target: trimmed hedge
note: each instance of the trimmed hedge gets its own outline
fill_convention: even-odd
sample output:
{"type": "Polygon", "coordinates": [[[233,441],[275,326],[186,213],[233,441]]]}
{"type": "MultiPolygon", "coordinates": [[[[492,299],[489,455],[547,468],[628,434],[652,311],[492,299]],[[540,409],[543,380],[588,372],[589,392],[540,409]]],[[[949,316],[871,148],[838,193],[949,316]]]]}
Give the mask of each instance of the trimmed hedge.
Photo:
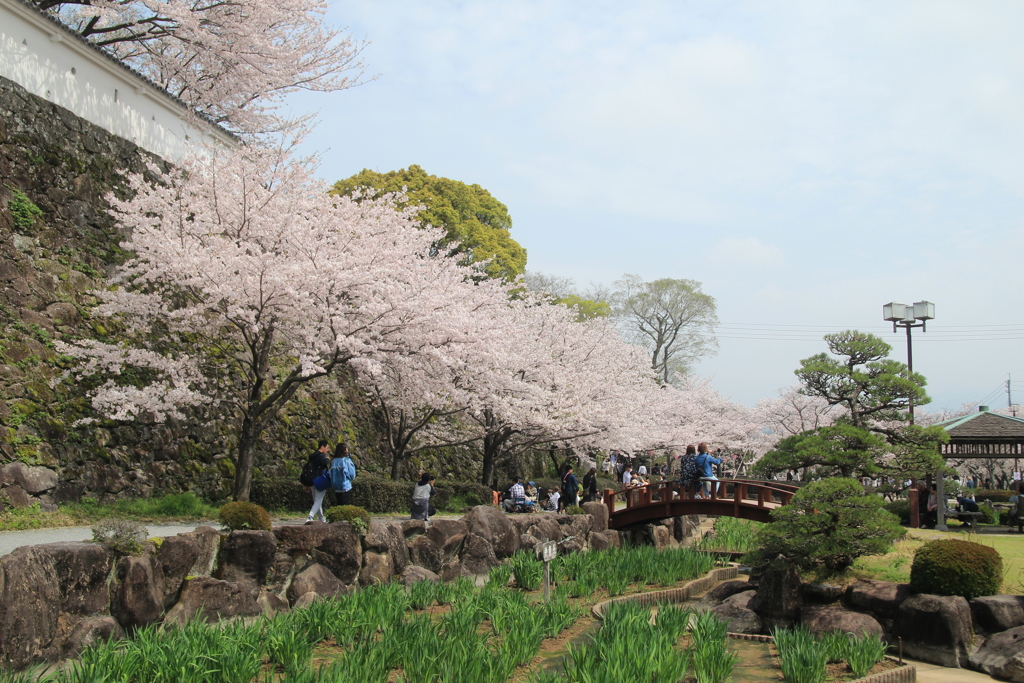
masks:
{"type": "Polygon", "coordinates": [[[886,510],[895,515],[900,519],[901,524],[909,524],[910,518],[910,504],[908,499],[898,499],[886,504],[884,507],[886,510]]]}
{"type": "MultiPolygon", "coordinates": [[[[372,513],[406,512],[410,510],[413,484],[409,482],[395,482],[389,479],[361,473],[353,483],[352,503],[372,513]]],[[[310,494],[297,479],[286,478],[260,478],[253,481],[250,497],[252,502],[273,510],[307,511],[313,502],[310,494]]],[[[459,498],[468,506],[490,504],[492,497],[489,487],[475,482],[449,481],[435,485],[435,493],[430,502],[437,509],[447,509],[453,498],[459,498]]],[[[325,501],[325,508],[333,498],[330,491],[325,501]]]]}
{"type": "Polygon", "coordinates": [[[226,527],[232,530],[271,530],[271,519],[267,511],[259,505],[248,502],[230,502],[221,507],[219,514],[221,523],[226,527]]]}
{"type": "Polygon", "coordinates": [[[910,587],[916,592],[940,595],[960,595],[970,600],[976,597],[998,594],[1002,576],[1002,558],[993,548],[972,542],[952,539],[944,539],[928,543],[917,550],[911,569],[910,587]]]}
{"type": "Polygon", "coordinates": [[[326,515],[329,522],[350,522],[359,531],[364,532],[368,529],[371,521],[370,515],[361,507],[350,505],[338,505],[330,508],[326,510],[326,515]]]}
{"type": "Polygon", "coordinates": [[[973,494],[976,501],[980,502],[986,500],[993,502],[1008,502],[1010,497],[1014,495],[1014,491],[1004,490],[974,489],[975,490],[966,489],[973,494]]]}
{"type": "Polygon", "coordinates": [[[261,477],[253,479],[250,491],[250,498],[251,502],[258,504],[269,510],[296,511],[308,511],[312,505],[312,497],[302,484],[295,479],[288,477],[279,477],[267,478],[261,477]]]}
{"type": "Polygon", "coordinates": [[[979,511],[981,515],[978,522],[985,524],[999,524],[999,516],[996,510],[992,506],[983,504],[979,506],[979,511]]]}

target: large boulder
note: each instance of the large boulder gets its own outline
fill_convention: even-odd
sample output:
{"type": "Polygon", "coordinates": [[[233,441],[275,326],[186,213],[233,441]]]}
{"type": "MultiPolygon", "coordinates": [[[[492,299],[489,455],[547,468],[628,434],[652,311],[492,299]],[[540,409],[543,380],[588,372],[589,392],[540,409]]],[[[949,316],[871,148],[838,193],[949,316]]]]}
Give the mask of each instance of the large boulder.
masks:
{"type": "Polygon", "coordinates": [[[324,565],[340,580],[347,585],[355,582],[362,567],[362,554],[360,537],[348,522],[338,522],[326,525],[327,533],[311,554],[314,561],[324,565]]]}
{"type": "Polygon", "coordinates": [[[221,543],[220,557],[217,578],[244,586],[255,594],[263,584],[274,558],[277,548],[277,540],[273,532],[257,530],[237,530],[231,532],[221,543]]]}
{"type": "Polygon", "coordinates": [[[468,526],[463,520],[437,520],[431,522],[426,532],[426,536],[439,548],[444,548],[451,538],[458,536],[463,536],[469,531],[468,526]]]}
{"type": "Polygon", "coordinates": [[[719,604],[709,610],[721,620],[727,622],[727,630],[732,633],[746,633],[753,634],[760,633],[763,628],[763,622],[759,615],[750,609],[749,605],[756,595],[756,591],[751,590],[730,596],[719,604]]]}
{"type": "Polygon", "coordinates": [[[557,542],[561,541],[563,537],[562,528],[555,520],[548,517],[546,517],[539,520],[529,528],[527,533],[540,541],[553,541],[557,542]]]}
{"type": "Polygon", "coordinates": [[[705,608],[709,608],[718,605],[728,598],[734,595],[750,591],[756,591],[757,585],[744,580],[733,580],[722,582],[716,585],[709,590],[698,600],[697,605],[705,608]]]}
{"type": "Polygon", "coordinates": [[[468,533],[462,547],[460,558],[462,567],[466,573],[475,575],[487,574],[490,568],[499,564],[495,551],[487,540],[473,533],[468,533]]]}
{"type": "Polygon", "coordinates": [[[32,505],[33,499],[20,485],[10,485],[2,490],[2,500],[8,504],[13,508],[18,509],[26,508],[32,505]]]}
{"type": "Polygon", "coordinates": [[[62,658],[71,658],[76,657],[86,648],[112,640],[119,640],[126,635],[116,620],[110,616],[98,616],[83,619],[76,624],[63,643],[61,655],[62,658]]]}
{"type": "Polygon", "coordinates": [[[816,635],[822,635],[830,632],[837,631],[860,637],[866,635],[879,638],[883,637],[883,630],[879,622],[870,615],[851,611],[837,605],[805,605],[801,612],[801,622],[810,631],[816,635]]]}
{"type": "Polygon", "coordinates": [[[198,544],[198,555],[191,569],[187,572],[187,576],[199,577],[204,576],[211,576],[215,567],[220,548],[221,536],[219,532],[212,527],[203,525],[198,527],[191,532],[184,533],[178,535],[193,538],[198,544]]]}
{"type": "Polygon", "coordinates": [[[108,580],[114,556],[102,545],[82,542],[65,542],[21,547],[0,559],[0,661],[15,668],[23,667],[38,659],[58,657],[65,639],[76,624],[83,619],[106,611],[109,604],[108,580]]]}
{"type": "Polygon", "coordinates": [[[475,534],[488,542],[499,559],[509,557],[519,550],[520,544],[518,531],[505,515],[496,508],[489,506],[476,506],[464,517],[470,533],[475,534]]]}
{"type": "Polygon", "coordinates": [[[970,606],[975,626],[980,633],[997,633],[1009,630],[1024,625],[1024,605],[1020,596],[1004,595],[996,595],[975,598],[970,601],[970,606]]]}
{"type": "Polygon", "coordinates": [[[607,538],[602,532],[592,532],[587,540],[591,550],[596,551],[608,550],[609,544],[607,538]]]}
{"type": "Polygon", "coordinates": [[[319,523],[314,524],[284,525],[274,528],[273,532],[282,550],[287,553],[304,552],[309,552],[317,548],[330,533],[330,525],[319,523]]]}
{"type": "Polygon", "coordinates": [[[26,492],[33,495],[38,495],[55,488],[58,483],[58,476],[56,472],[48,468],[39,466],[29,466],[21,462],[12,462],[2,467],[2,477],[5,482],[19,486],[26,492]]]}
{"type": "Polygon", "coordinates": [[[191,620],[201,611],[203,619],[209,623],[213,623],[223,618],[242,616],[256,616],[262,612],[254,594],[246,587],[235,583],[207,577],[196,577],[186,581],[182,589],[180,600],[166,615],[164,623],[182,625],[191,620]]]}
{"type": "Polygon", "coordinates": [[[580,515],[570,515],[570,522],[566,525],[562,525],[562,531],[563,537],[573,536],[581,545],[585,544],[587,537],[592,530],[593,519],[590,515],[582,514],[580,515]]]}
{"type": "Polygon", "coordinates": [[[296,557],[279,549],[275,554],[267,573],[262,589],[283,596],[295,573],[302,570],[311,563],[307,553],[296,553],[296,557]]]}
{"type": "Polygon", "coordinates": [[[289,602],[279,595],[273,592],[266,590],[261,590],[257,599],[257,603],[260,608],[262,613],[266,616],[271,617],[277,614],[290,611],[290,607],[289,602]]]}
{"type": "Polygon", "coordinates": [[[159,621],[163,613],[163,592],[157,587],[157,573],[154,569],[154,558],[148,554],[141,557],[125,557],[119,561],[111,584],[110,611],[124,630],[129,633],[137,629],[159,621]]]}
{"type": "Polygon", "coordinates": [[[769,630],[791,627],[797,618],[802,604],[800,594],[801,580],[798,568],[793,564],[777,561],[772,563],[760,578],[757,594],[750,604],[750,608],[760,616],[769,630]]]}
{"type": "Polygon", "coordinates": [[[853,583],[846,589],[845,602],[848,607],[859,611],[870,612],[883,619],[890,619],[895,617],[899,607],[911,594],[908,585],[866,579],[862,579],[853,583]]]}
{"type": "Polygon", "coordinates": [[[386,553],[376,553],[372,551],[366,551],[363,556],[363,566],[360,571],[359,576],[359,582],[361,586],[368,586],[378,584],[384,584],[389,583],[393,573],[393,570],[390,555],[386,553]]]}
{"type": "Polygon", "coordinates": [[[608,523],[609,517],[608,508],[604,503],[598,502],[587,502],[582,504],[583,509],[592,517],[592,530],[602,532],[608,529],[608,523]]]}
{"type": "Polygon", "coordinates": [[[319,596],[327,597],[344,594],[348,591],[344,584],[325,567],[319,564],[312,564],[294,577],[288,591],[288,598],[294,606],[300,597],[308,593],[313,593],[319,596]]]}
{"type": "Polygon", "coordinates": [[[441,551],[433,541],[427,535],[421,535],[413,538],[406,543],[411,564],[421,566],[433,572],[438,572],[443,564],[441,551]]]}
{"type": "Polygon", "coordinates": [[[948,667],[959,667],[967,665],[973,637],[971,611],[967,600],[960,596],[942,596],[919,594],[906,599],[898,608],[894,621],[894,635],[903,637],[905,653],[911,657],[948,667]]]}
{"type": "Polygon", "coordinates": [[[371,550],[377,553],[387,553],[390,557],[394,573],[399,574],[408,566],[410,561],[408,551],[401,527],[397,524],[380,522],[371,522],[369,529],[363,539],[363,546],[365,550],[371,550]]]}
{"type": "Polygon", "coordinates": [[[835,603],[842,599],[845,591],[844,587],[830,584],[820,584],[806,583],[801,586],[801,596],[804,603],[825,605],[835,603]]]}
{"type": "Polygon", "coordinates": [[[981,647],[973,654],[969,658],[971,668],[981,671],[995,678],[1012,681],[1016,683],[1024,683],[1024,625],[991,636],[985,640],[981,647]]]}
{"type": "Polygon", "coordinates": [[[659,549],[675,547],[676,542],[672,533],[666,526],[658,524],[652,524],[645,527],[648,535],[652,544],[659,549]]]}
{"type": "Polygon", "coordinates": [[[398,579],[404,586],[410,586],[421,581],[429,581],[435,584],[440,583],[440,577],[435,573],[423,567],[415,565],[409,565],[401,574],[398,579]]]}
{"type": "Polygon", "coordinates": [[[170,608],[178,599],[183,581],[187,577],[199,558],[202,548],[198,538],[190,533],[161,539],[154,556],[154,567],[156,587],[161,591],[161,601],[164,609],[170,608]]]}
{"type": "Polygon", "coordinates": [[[404,537],[407,540],[426,532],[426,524],[424,520],[405,520],[400,523],[401,530],[404,537]]]}

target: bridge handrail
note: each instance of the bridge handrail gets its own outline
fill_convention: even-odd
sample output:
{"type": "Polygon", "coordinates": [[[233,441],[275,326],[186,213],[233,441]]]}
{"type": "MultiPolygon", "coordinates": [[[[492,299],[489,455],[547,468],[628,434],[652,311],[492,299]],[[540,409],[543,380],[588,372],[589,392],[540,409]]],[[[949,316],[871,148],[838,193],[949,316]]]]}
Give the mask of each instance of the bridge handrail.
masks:
{"type": "Polygon", "coordinates": [[[776,495],[782,505],[788,504],[793,495],[800,489],[796,486],[767,480],[741,479],[722,479],[705,482],[697,481],[685,487],[675,481],[652,482],[641,486],[624,488],[619,490],[606,489],[603,500],[608,509],[610,517],[621,512],[615,510],[616,500],[622,496],[625,500],[627,510],[642,507],[663,506],[673,500],[730,502],[737,506],[765,508],[765,503],[773,503],[776,495]],[[710,494],[707,498],[696,495],[697,488],[702,488],[704,483],[710,484],[710,494]],[[749,489],[757,489],[756,498],[748,498],[749,489]],[[730,485],[732,489],[732,496],[727,495],[730,485]],[[655,500],[654,493],[660,494],[655,500]]]}

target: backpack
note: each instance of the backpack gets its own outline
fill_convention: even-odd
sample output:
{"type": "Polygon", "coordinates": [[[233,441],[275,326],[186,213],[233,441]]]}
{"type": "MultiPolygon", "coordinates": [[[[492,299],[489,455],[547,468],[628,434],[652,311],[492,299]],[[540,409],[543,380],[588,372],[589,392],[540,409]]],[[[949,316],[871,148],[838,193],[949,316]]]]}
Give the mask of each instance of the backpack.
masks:
{"type": "Polygon", "coordinates": [[[332,460],[332,464],[329,472],[330,476],[331,486],[335,491],[344,491],[344,486],[346,481],[352,481],[355,477],[355,468],[348,456],[343,458],[336,458],[332,460]]]}
{"type": "Polygon", "coordinates": [[[300,483],[305,486],[310,487],[314,485],[313,481],[322,471],[321,463],[310,456],[301,471],[299,478],[300,483]]]}
{"type": "Polygon", "coordinates": [[[700,477],[700,469],[694,456],[687,456],[682,460],[679,480],[682,485],[688,487],[700,477]]]}

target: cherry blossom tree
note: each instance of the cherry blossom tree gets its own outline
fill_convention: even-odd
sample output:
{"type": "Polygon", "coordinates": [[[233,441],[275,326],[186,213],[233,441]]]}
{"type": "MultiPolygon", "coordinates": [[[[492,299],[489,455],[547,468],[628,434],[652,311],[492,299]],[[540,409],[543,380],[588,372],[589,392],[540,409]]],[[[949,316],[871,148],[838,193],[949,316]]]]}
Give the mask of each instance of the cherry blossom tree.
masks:
{"type": "Polygon", "coordinates": [[[323,24],[327,3],[322,0],[280,0],[273,2],[251,0],[32,0],[36,5],[82,36],[183,101],[192,111],[237,133],[259,133],[280,130],[285,123],[276,111],[286,95],[299,90],[334,91],[345,89],[358,83],[364,70],[359,56],[364,46],[323,24]]]}
{"type": "Polygon", "coordinates": [[[211,404],[227,410],[236,422],[237,454],[233,496],[240,501],[248,498],[257,439],[302,386],[329,376],[352,359],[376,360],[387,354],[419,353],[437,331],[437,318],[451,303],[443,285],[454,276],[427,254],[438,235],[434,229],[415,229],[410,213],[396,210],[392,198],[363,201],[328,196],[326,187],[312,179],[310,166],[281,152],[260,148],[227,152],[213,150],[208,157],[195,158],[149,185],[141,176],[132,178],[133,199],[108,198],[122,227],[132,235],[121,246],[134,254],[98,296],[102,301],[93,314],[110,319],[124,340],[116,344],[89,341],[61,346],[61,351],[81,360],[74,373],[79,378],[96,376],[103,382],[91,393],[95,412],[116,419],[181,417],[183,408],[211,404]]]}
{"type": "Polygon", "coordinates": [[[755,405],[753,418],[758,427],[752,437],[754,449],[759,456],[769,451],[783,438],[823,427],[831,426],[839,416],[843,414],[841,407],[829,404],[826,400],[818,396],[809,396],[801,392],[799,385],[780,389],[776,398],[763,399],[755,405]]]}

